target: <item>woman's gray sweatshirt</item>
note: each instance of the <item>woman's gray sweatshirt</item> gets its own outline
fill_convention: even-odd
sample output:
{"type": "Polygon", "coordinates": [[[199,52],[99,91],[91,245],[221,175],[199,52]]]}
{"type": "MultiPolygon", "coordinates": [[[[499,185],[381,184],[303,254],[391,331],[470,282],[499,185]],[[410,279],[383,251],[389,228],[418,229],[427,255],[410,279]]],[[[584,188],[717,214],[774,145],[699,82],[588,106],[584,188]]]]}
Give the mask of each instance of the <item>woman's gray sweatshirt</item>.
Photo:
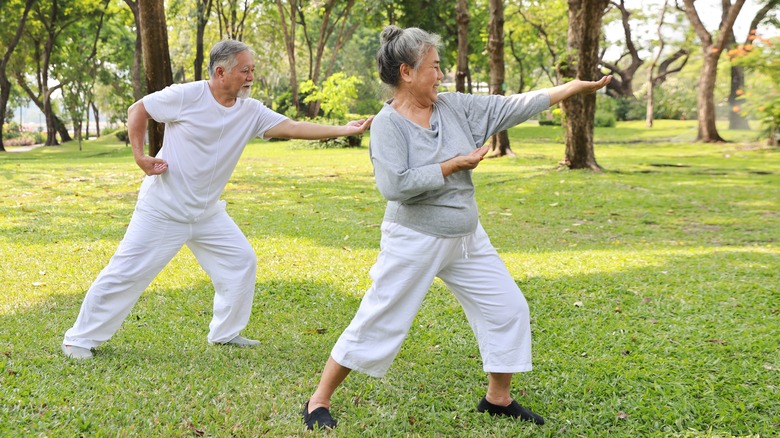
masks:
{"type": "Polygon", "coordinates": [[[395,111],[388,100],[371,125],[370,152],[377,188],[388,201],[383,220],[397,223],[425,234],[440,237],[459,237],[474,233],[479,221],[471,170],[460,171],[444,178],[439,164],[459,155],[466,155],[482,145],[493,135],[520,123],[550,106],[550,99],[546,89],[527,93],[508,96],[452,93],[439,93],[430,119],[431,129],[422,128],[395,111]]]}

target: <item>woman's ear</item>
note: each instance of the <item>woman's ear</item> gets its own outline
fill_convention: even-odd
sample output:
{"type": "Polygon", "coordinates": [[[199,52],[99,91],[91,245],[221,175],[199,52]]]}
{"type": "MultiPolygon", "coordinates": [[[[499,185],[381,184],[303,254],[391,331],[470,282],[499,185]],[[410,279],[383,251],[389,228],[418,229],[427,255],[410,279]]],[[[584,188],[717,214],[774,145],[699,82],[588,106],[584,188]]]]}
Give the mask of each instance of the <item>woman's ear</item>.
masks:
{"type": "Polygon", "coordinates": [[[407,64],[403,63],[399,66],[400,72],[400,76],[402,81],[407,82],[411,82],[412,78],[412,75],[414,71],[413,67],[407,64]]]}

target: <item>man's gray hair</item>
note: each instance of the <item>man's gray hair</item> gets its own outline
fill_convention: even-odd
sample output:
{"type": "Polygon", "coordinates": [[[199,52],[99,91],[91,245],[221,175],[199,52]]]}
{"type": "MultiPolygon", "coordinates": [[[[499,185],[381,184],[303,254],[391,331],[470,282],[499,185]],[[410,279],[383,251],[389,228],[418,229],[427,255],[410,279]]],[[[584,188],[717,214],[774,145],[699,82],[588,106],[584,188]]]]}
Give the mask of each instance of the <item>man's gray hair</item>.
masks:
{"type": "Polygon", "coordinates": [[[426,53],[432,48],[438,49],[441,43],[438,35],[414,27],[403,29],[393,25],[389,25],[384,28],[380,35],[380,41],[381,45],[376,57],[379,75],[382,82],[392,87],[398,86],[400,81],[400,65],[406,64],[417,70],[426,53]]]}
{"type": "Polygon", "coordinates": [[[209,76],[213,78],[216,74],[216,68],[221,65],[225,70],[229,71],[233,69],[237,63],[237,55],[245,51],[249,51],[254,58],[255,52],[246,44],[236,40],[223,40],[214,45],[210,52],[208,70],[209,76]]]}

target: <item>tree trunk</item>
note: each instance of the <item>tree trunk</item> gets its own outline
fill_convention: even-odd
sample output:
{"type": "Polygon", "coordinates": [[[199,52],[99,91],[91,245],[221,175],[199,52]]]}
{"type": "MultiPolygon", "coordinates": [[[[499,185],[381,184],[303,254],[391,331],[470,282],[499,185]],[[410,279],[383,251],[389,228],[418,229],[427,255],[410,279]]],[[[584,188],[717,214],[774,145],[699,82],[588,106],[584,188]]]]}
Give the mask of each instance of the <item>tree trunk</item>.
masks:
{"type": "Polygon", "coordinates": [[[134,49],[134,59],[131,72],[131,77],[133,89],[133,96],[136,101],[141,99],[144,95],[144,87],[141,73],[143,60],[142,53],[142,36],[139,12],[138,0],[125,0],[125,2],[131,10],[134,16],[136,37],[134,49]]]}
{"type": "Polygon", "coordinates": [[[743,98],[745,85],[745,74],[743,66],[736,66],[732,65],[731,70],[731,87],[729,97],[729,105],[731,109],[729,112],[729,130],[749,130],[750,128],[747,118],[741,114],[745,104],[745,99],[743,98]]]}
{"type": "Polygon", "coordinates": [[[0,152],[5,152],[2,133],[2,128],[5,123],[5,117],[7,109],[7,104],[10,97],[11,83],[6,74],[6,68],[11,56],[19,42],[23,30],[30,10],[35,0],[27,0],[27,1],[15,33],[11,41],[7,42],[6,50],[0,62],[0,152]]]}
{"type": "Polygon", "coordinates": [[[684,0],[685,6],[685,12],[700,41],[704,57],[704,61],[698,84],[697,101],[698,132],[696,140],[706,142],[722,142],[726,141],[719,135],[715,124],[716,120],[714,94],[717,72],[717,65],[722,51],[725,46],[728,36],[728,31],[732,28],[738,14],[746,0],[737,0],[733,6],[729,6],[729,2],[722,3],[724,9],[717,39],[715,41],[701,21],[694,5],[694,0],[684,0]]]}
{"type": "Polygon", "coordinates": [[[197,18],[196,41],[196,50],[194,64],[194,80],[198,81],[202,80],[203,76],[204,50],[204,38],[205,28],[208,23],[213,2],[212,0],[197,0],[197,18]]]}
{"type": "MultiPolygon", "coordinates": [[[[152,93],[163,89],[173,83],[171,64],[168,46],[168,39],[163,2],[155,0],[139,0],[139,16],[141,25],[142,41],[142,48],[146,78],[147,92],[152,93]]],[[[150,120],[149,127],[149,156],[156,156],[163,144],[164,124],[150,120]]]]}
{"type": "Polygon", "coordinates": [[[665,44],[662,32],[662,27],[664,22],[664,18],[668,2],[668,0],[664,0],[658,20],[657,31],[656,31],[658,38],[658,50],[656,54],[653,58],[647,72],[647,83],[648,91],[646,99],[646,125],[649,129],[653,126],[654,118],[654,88],[653,73],[663,51],[665,44]]]}
{"type": "MultiPolygon", "coordinates": [[[[616,98],[620,97],[634,99],[633,84],[634,75],[644,62],[640,57],[632,38],[630,23],[630,18],[631,12],[626,9],[624,0],[620,0],[619,3],[612,1],[613,5],[621,12],[621,18],[627,49],[631,59],[631,64],[624,68],[619,67],[616,63],[612,64],[602,59],[601,64],[612,71],[609,73],[614,75],[612,80],[607,87],[607,94],[616,98]]],[[[624,54],[621,59],[626,55],[624,54]]]]}
{"type": "Polygon", "coordinates": [[[468,25],[470,20],[469,16],[467,0],[458,0],[457,5],[457,23],[458,43],[456,81],[456,91],[463,93],[467,92],[471,94],[471,86],[470,73],[468,61],[469,50],[468,41],[468,25]]]}
{"type": "MultiPolygon", "coordinates": [[[[599,79],[598,65],[599,61],[599,41],[602,19],[608,5],[609,0],[569,0],[569,25],[567,43],[568,61],[562,64],[562,76],[590,81],[599,79]]],[[[601,166],[596,161],[593,142],[593,134],[596,100],[596,94],[578,94],[561,102],[561,106],[566,115],[565,124],[566,152],[561,164],[573,169],[589,169],[595,171],[602,171],[601,166]]]]}
{"type": "MultiPolygon", "coordinates": [[[[732,64],[731,71],[731,86],[729,98],[729,104],[732,109],[729,113],[729,129],[750,129],[749,122],[741,113],[746,100],[741,96],[745,96],[745,71],[743,67],[732,64]]],[[[769,0],[754,16],[749,27],[749,32],[743,44],[747,45],[752,43],[752,37],[753,33],[771,10],[777,7],[780,2],[779,0],[769,0]]],[[[729,31],[727,43],[729,47],[737,47],[736,39],[732,27],[729,31]]],[[[728,18],[725,8],[722,17],[722,21],[728,18]]]]}
{"type": "MultiPolygon", "coordinates": [[[[489,0],[489,6],[490,16],[488,26],[489,26],[488,47],[490,62],[490,94],[500,95],[504,95],[505,68],[504,59],[504,9],[503,0],[489,0]]],[[[506,156],[506,155],[515,156],[514,152],[511,150],[507,133],[504,131],[491,137],[491,157],[506,156]]]]}
{"type": "Polygon", "coordinates": [[[92,107],[95,120],[95,123],[96,137],[100,137],[101,135],[99,110],[95,104],[93,100],[91,103],[91,107],[92,107]]]}
{"type": "Polygon", "coordinates": [[[296,68],[295,55],[295,32],[297,4],[297,0],[289,0],[290,7],[289,16],[289,24],[284,12],[286,12],[281,0],[276,0],[277,7],[279,12],[280,18],[290,69],[289,77],[290,79],[290,87],[292,98],[292,103],[297,114],[299,114],[300,107],[296,68]]]}
{"type": "Polygon", "coordinates": [[[726,142],[719,134],[716,127],[716,118],[714,92],[717,76],[717,65],[720,54],[720,50],[715,53],[710,53],[705,57],[697,87],[697,103],[698,129],[697,140],[701,140],[707,142],[726,142]]]}

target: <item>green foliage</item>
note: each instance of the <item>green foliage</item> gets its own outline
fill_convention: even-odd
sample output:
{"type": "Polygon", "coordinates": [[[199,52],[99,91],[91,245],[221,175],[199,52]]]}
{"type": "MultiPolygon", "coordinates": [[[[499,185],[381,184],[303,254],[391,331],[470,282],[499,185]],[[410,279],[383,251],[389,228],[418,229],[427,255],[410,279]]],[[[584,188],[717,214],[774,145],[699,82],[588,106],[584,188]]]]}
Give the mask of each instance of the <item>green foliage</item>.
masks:
{"type": "Polygon", "coordinates": [[[362,81],[358,78],[354,76],[347,77],[344,73],[340,72],[334,74],[329,77],[319,86],[315,84],[310,80],[305,82],[300,85],[300,92],[303,94],[308,94],[303,100],[304,103],[309,103],[317,101],[321,101],[321,108],[325,117],[341,119],[348,113],[350,104],[358,97],[357,91],[357,87],[362,81]]]}
{"type": "Polygon", "coordinates": [[[43,136],[40,132],[28,132],[22,131],[21,126],[16,122],[10,121],[3,126],[3,140],[4,146],[29,146],[42,143],[45,140],[43,136]]]}
{"type": "Polygon", "coordinates": [[[760,122],[764,130],[763,134],[773,145],[780,145],[780,37],[765,39],[753,33],[753,44],[748,46],[742,46],[729,52],[734,64],[744,66],[747,70],[763,74],[770,82],[769,91],[759,96],[749,90],[745,96],[748,102],[745,108],[734,108],[734,110],[755,116],[760,122]]]}
{"type": "Polygon", "coordinates": [[[564,117],[564,113],[560,107],[557,106],[554,108],[546,110],[539,114],[539,125],[548,126],[561,126],[563,122],[564,117]]]}
{"type": "MultiPolygon", "coordinates": [[[[518,157],[484,160],[473,173],[483,225],[530,304],[534,342],[534,371],[514,377],[512,395],[548,419],[542,427],[474,412],[487,380],[472,331],[456,299],[437,280],[431,288],[387,377],[378,380],[354,372],[334,395],[332,410],[341,424],[329,436],[396,436],[685,437],[774,436],[780,421],[780,355],[776,346],[780,323],[777,267],[780,263],[780,161],[777,150],[749,143],[750,133],[721,130],[731,144],[703,145],[691,142],[696,135],[696,122],[658,120],[652,130],[638,122],[619,122],[615,128],[596,128],[597,156],[606,173],[555,170],[564,148],[557,136],[561,128],[526,124],[508,131],[518,157]]],[[[371,281],[368,273],[379,252],[379,229],[385,205],[376,189],[366,149],[295,150],[284,143],[254,142],[247,147],[224,195],[231,215],[258,254],[257,285],[251,320],[244,334],[263,341],[257,350],[209,346],[206,341],[214,287],[186,246],[151,284],[114,337],[96,350],[96,360],[85,364],[64,359],[59,350],[63,334],[75,319],[86,290],[113,254],[131,216],[142,174],[125,146],[104,135],[79,154],[75,144],[0,155],[4,191],[0,201],[0,253],[5,255],[0,275],[0,436],[326,436],[306,433],[300,417],[303,402],[312,393],[333,344],[350,321],[371,281]]]]}
{"type": "Polygon", "coordinates": [[[596,111],[594,118],[594,127],[615,127],[616,123],[616,118],[614,114],[610,112],[602,111],[596,111]]]}
{"type": "Polygon", "coordinates": [[[128,131],[125,129],[120,129],[122,130],[117,130],[114,134],[119,141],[126,143],[129,139],[128,135],[128,131]]]}

